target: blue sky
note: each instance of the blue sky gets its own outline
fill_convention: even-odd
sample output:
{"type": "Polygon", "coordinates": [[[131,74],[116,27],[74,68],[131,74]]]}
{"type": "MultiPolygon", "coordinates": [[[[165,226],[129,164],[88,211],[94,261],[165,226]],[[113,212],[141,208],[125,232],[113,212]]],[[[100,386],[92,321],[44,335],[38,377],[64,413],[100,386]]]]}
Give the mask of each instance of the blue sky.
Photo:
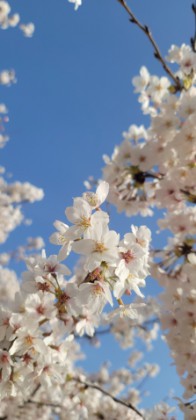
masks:
{"type": "MultiPolygon", "coordinates": [[[[83,5],[76,13],[66,0],[20,0],[16,2],[12,0],[13,12],[20,12],[23,22],[33,21],[37,27],[33,39],[25,39],[19,30],[1,31],[1,69],[14,68],[19,82],[10,88],[1,87],[1,101],[6,103],[9,110],[10,121],[7,130],[11,140],[2,152],[2,165],[13,174],[13,180],[28,181],[43,188],[45,192],[45,198],[42,202],[26,207],[26,215],[34,220],[32,226],[18,228],[11,236],[6,245],[6,249],[12,249],[26,240],[26,236],[41,236],[45,239],[47,252],[58,252],[48,243],[48,238],[53,231],[52,224],[56,218],[65,221],[64,208],[72,203],[72,197],[80,195],[84,188],[82,183],[90,175],[101,177],[102,154],[111,154],[114,146],[121,141],[121,133],[131,124],[148,124],[148,119],[143,117],[131,84],[131,79],[137,74],[144,63],[153,74],[163,74],[161,66],[153,57],[152,48],[145,36],[133,25],[129,23],[127,15],[116,0],[84,0],[83,5]]],[[[129,3],[141,21],[149,25],[164,55],[172,43],[177,44],[188,43],[194,31],[193,15],[191,11],[191,1],[174,0],[170,1],[148,0],[134,0],[129,3]]],[[[175,376],[167,351],[160,342],[155,351],[148,356],[151,359],[158,354],[165,363],[159,379],[155,380],[151,402],[165,396],[170,387],[178,389],[178,380],[175,376]]],[[[112,226],[123,233],[128,229],[133,220],[114,214],[112,226]]],[[[100,349],[94,361],[92,352],[88,350],[90,367],[98,365],[103,353],[100,349]]],[[[148,223],[155,235],[156,228],[154,222],[148,219],[136,220],[138,224],[148,223]]],[[[156,294],[159,287],[150,279],[147,292],[156,294]]],[[[110,342],[107,343],[104,357],[111,359],[110,342]]],[[[117,352],[112,357],[115,363],[121,365],[117,352]]]]}

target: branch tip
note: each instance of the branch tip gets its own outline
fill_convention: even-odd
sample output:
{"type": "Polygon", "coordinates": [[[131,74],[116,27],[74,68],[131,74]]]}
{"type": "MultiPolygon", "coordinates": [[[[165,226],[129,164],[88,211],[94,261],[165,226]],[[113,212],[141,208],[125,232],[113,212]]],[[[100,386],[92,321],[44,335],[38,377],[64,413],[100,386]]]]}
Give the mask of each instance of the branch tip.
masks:
{"type": "Polygon", "coordinates": [[[191,9],[192,7],[192,11],[196,14],[196,5],[194,4],[192,4],[191,9]]]}

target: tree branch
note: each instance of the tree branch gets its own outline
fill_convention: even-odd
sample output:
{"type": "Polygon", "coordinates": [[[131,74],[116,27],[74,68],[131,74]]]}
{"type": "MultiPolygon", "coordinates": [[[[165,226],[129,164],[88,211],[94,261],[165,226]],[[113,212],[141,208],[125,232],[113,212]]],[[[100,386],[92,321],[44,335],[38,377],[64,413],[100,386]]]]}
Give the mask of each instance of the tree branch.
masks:
{"type": "Polygon", "coordinates": [[[154,54],[155,58],[159,60],[162,64],[163,68],[168,75],[173,81],[174,83],[175,91],[182,91],[183,87],[180,82],[179,78],[176,76],[174,74],[167,64],[162,55],[156,42],[155,41],[149,28],[147,25],[143,25],[136,17],[132,11],[128,6],[125,1],[126,0],[118,0],[118,1],[130,16],[130,22],[131,22],[137,25],[145,34],[149,40],[152,45],[154,50],[154,54]]]}
{"type": "MultiPolygon", "coordinates": [[[[78,383],[83,385],[86,389],[88,388],[95,389],[99,391],[103,394],[109,397],[115,402],[124,406],[132,410],[143,419],[145,419],[144,418],[141,412],[130,403],[126,403],[126,402],[112,395],[108,392],[97,385],[92,383],[88,383],[79,379],[80,378],[72,378],[69,380],[71,380],[78,383]]],[[[32,395],[33,397],[39,388],[40,384],[31,395],[31,398],[27,400],[24,404],[34,404],[51,407],[52,408],[62,408],[63,410],[63,406],[59,404],[52,403],[45,401],[40,401],[32,400],[32,395]]],[[[6,416],[5,419],[7,418],[6,416]]]]}
{"type": "Polygon", "coordinates": [[[112,395],[108,392],[102,388],[95,384],[89,383],[86,382],[81,380],[78,378],[72,378],[72,380],[77,382],[83,385],[87,388],[90,388],[95,389],[99,391],[103,394],[109,397],[115,402],[124,406],[130,409],[131,409],[143,419],[145,419],[144,418],[141,412],[130,403],[126,403],[126,402],[112,395]]]}
{"type": "Polygon", "coordinates": [[[30,399],[25,403],[32,404],[36,404],[41,406],[45,406],[53,408],[61,408],[63,409],[64,407],[62,405],[48,402],[32,400],[30,399]]]}
{"type": "Polygon", "coordinates": [[[190,41],[192,49],[192,51],[196,53],[196,0],[195,1],[194,5],[193,3],[192,6],[192,10],[194,14],[194,27],[195,25],[194,32],[194,37],[191,38],[190,41]]]}

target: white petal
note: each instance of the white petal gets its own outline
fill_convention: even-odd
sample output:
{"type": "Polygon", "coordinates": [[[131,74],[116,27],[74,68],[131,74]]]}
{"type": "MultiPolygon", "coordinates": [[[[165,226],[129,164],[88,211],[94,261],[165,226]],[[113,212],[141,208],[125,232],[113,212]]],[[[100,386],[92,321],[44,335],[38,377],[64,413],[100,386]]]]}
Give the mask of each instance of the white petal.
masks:
{"type": "Polygon", "coordinates": [[[99,205],[103,203],[105,200],[109,192],[109,184],[107,182],[103,181],[101,181],[96,191],[96,195],[98,196],[99,201],[99,205]]]}
{"type": "Polygon", "coordinates": [[[89,239],[84,239],[77,241],[73,243],[72,250],[73,248],[74,252],[84,255],[88,255],[88,254],[92,253],[95,247],[95,244],[93,240],[89,239]]]}

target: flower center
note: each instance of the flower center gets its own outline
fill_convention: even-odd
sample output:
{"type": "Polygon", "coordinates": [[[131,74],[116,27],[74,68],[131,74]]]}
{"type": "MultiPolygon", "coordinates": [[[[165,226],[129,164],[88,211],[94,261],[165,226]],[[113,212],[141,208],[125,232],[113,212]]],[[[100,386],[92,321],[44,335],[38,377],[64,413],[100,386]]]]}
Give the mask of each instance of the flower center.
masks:
{"type": "Polygon", "coordinates": [[[107,249],[104,244],[105,243],[97,242],[96,243],[94,252],[100,252],[101,253],[107,250],[107,249]]]}

